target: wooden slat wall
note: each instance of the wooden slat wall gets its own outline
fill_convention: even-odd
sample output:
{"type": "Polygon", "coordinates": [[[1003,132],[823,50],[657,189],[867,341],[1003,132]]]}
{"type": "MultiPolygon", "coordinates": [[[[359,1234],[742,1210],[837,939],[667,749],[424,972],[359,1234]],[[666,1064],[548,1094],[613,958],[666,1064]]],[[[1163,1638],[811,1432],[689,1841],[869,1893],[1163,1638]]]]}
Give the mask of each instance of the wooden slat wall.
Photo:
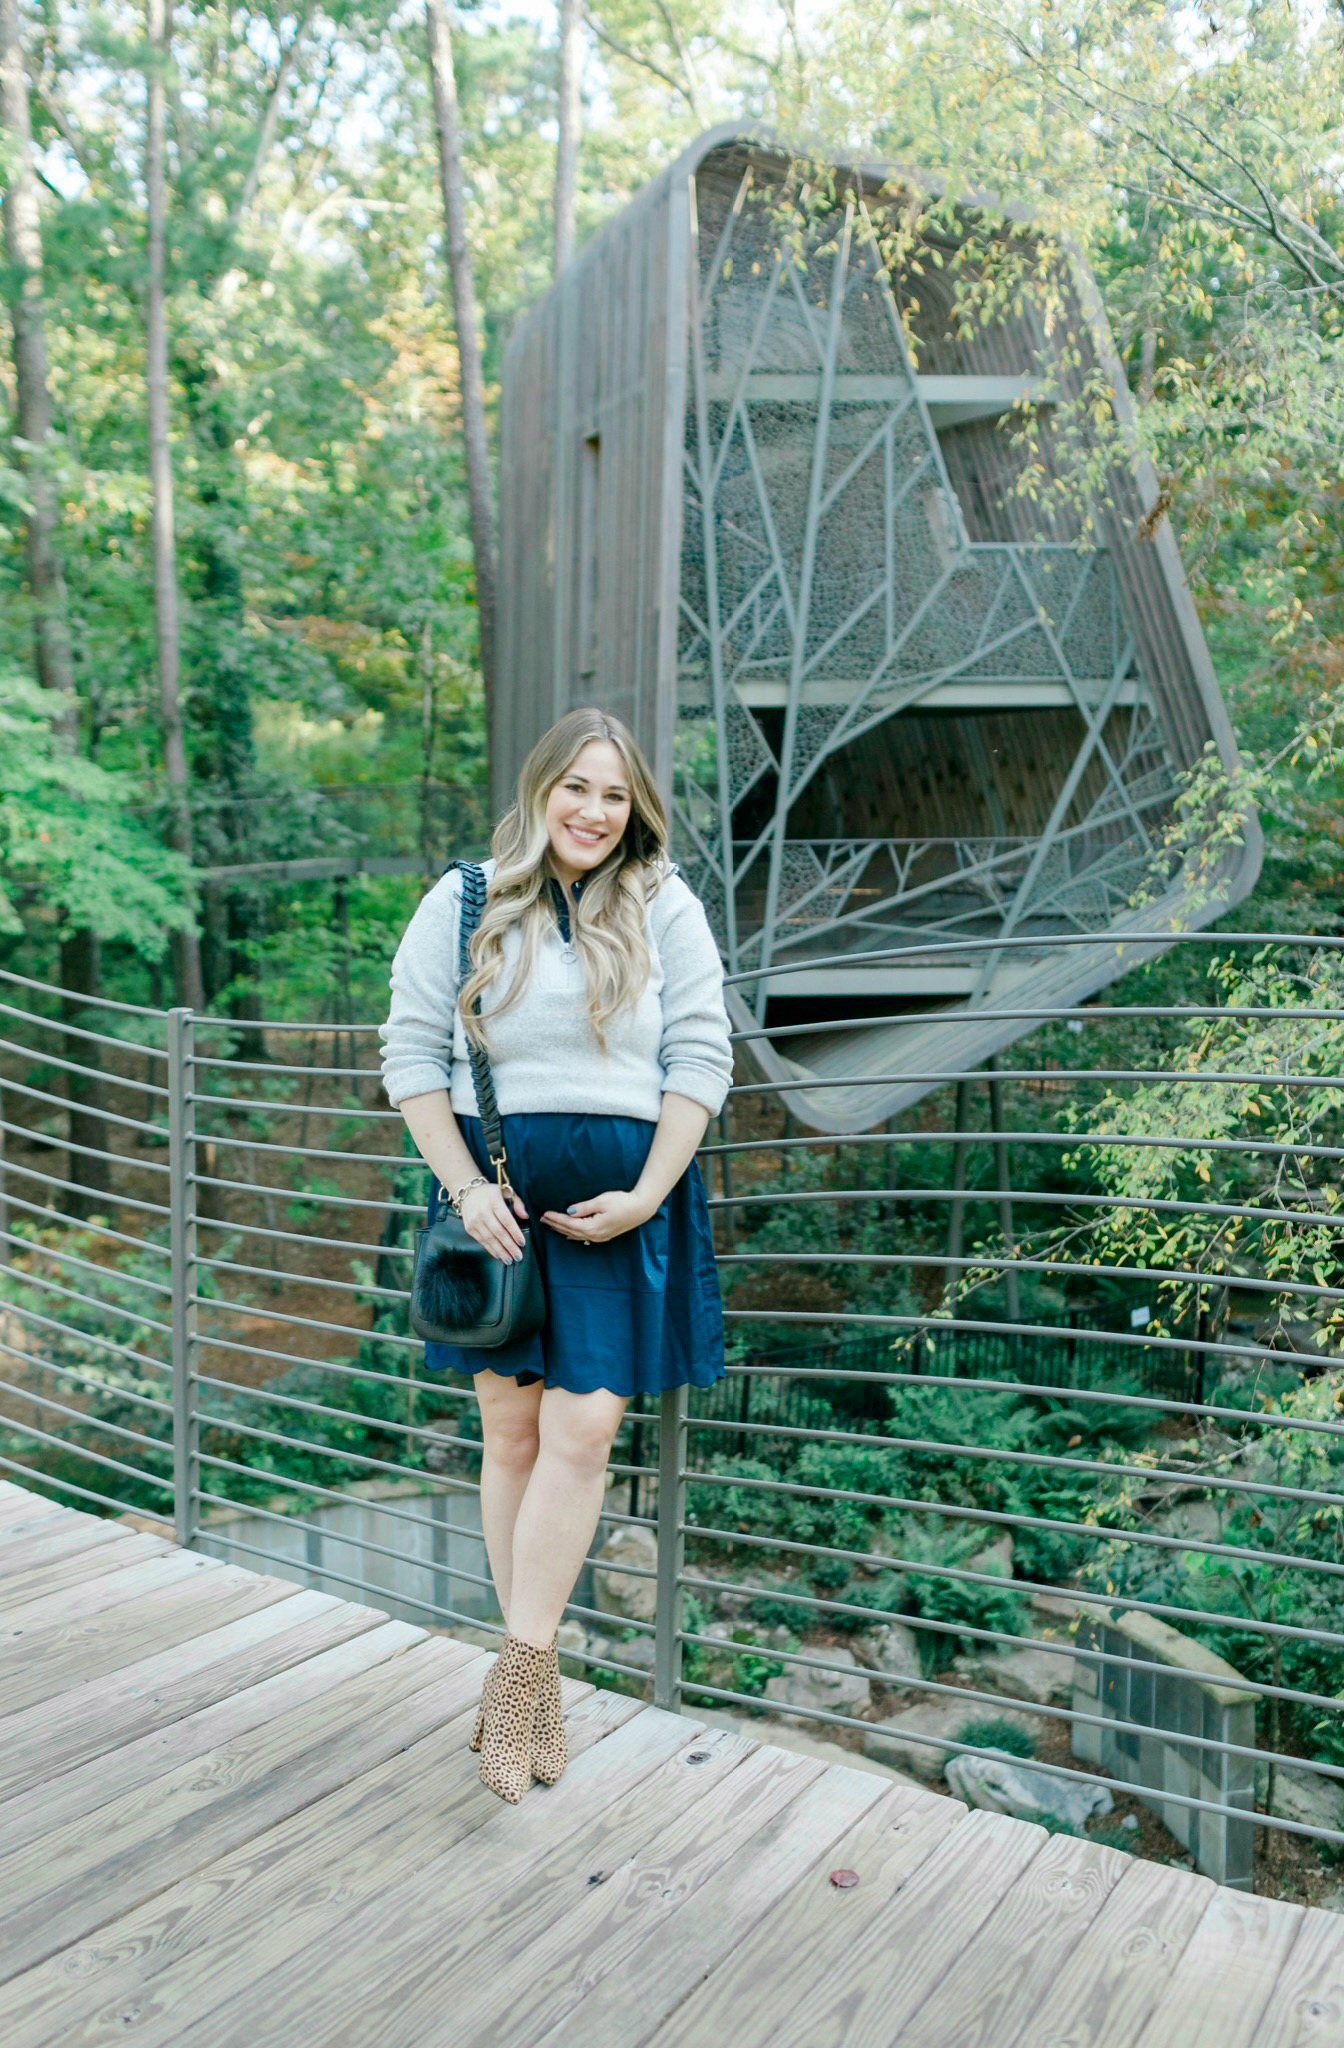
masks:
{"type": "Polygon", "coordinates": [[[495,770],[495,801],[507,802],[522,755],[555,718],[579,703],[592,700],[629,722],[652,757],[670,767],[668,703],[676,682],[670,671],[659,688],[666,612],[675,612],[680,526],[680,462],[668,477],[669,396],[679,451],[682,396],[668,387],[669,369],[684,359],[685,276],[674,275],[668,259],[688,200],[688,177],[674,166],[594,240],[520,328],[506,356],[501,513],[501,742],[495,770]],[[597,549],[596,678],[584,676],[580,593],[593,547],[597,549]],[[584,441],[595,433],[600,445],[599,519],[596,534],[584,532],[584,441]]]}

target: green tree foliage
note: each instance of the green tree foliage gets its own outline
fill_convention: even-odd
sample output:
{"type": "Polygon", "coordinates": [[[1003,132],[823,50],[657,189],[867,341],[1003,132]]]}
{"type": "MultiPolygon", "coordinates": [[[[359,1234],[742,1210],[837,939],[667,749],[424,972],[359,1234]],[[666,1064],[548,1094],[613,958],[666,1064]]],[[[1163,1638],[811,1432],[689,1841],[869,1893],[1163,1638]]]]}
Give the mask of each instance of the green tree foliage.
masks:
{"type": "Polygon", "coordinates": [[[66,705],[21,675],[0,674],[0,931],[17,935],[33,920],[45,921],[57,935],[67,928],[86,928],[154,959],[161,951],[165,932],[191,921],[187,867],[147,825],[124,809],[133,789],[130,776],[103,768],[71,752],[61,731],[66,705]]]}

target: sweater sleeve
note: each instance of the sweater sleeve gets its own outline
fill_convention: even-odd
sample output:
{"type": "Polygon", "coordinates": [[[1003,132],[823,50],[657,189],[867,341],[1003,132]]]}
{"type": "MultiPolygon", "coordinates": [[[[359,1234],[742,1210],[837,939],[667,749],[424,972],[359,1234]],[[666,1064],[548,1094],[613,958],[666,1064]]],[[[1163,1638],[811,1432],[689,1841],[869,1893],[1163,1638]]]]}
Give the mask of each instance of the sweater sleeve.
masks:
{"type": "Polygon", "coordinates": [[[723,964],[702,903],[689,887],[675,876],[659,892],[667,906],[655,932],[664,976],[662,993],[663,1027],[660,1049],[663,1093],[676,1092],[699,1102],[713,1115],[720,1111],[732,1080],[733,1062],[729,1022],[723,995],[723,964]]]}
{"type": "Polygon", "coordinates": [[[383,1086],[394,1107],[405,1098],[451,1088],[454,1026],[459,984],[457,966],[461,887],[461,871],[451,870],[422,900],[409,923],[393,961],[390,978],[391,1000],[387,1021],[380,1027],[383,1086]]]}

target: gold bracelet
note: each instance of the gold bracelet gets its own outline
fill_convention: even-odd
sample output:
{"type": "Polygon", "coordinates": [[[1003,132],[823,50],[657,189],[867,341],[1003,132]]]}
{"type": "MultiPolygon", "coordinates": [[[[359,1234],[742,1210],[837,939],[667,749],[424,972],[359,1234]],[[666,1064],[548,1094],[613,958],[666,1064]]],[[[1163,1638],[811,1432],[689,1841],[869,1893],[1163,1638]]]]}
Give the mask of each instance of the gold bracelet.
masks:
{"type": "Polygon", "coordinates": [[[450,1194],[449,1201],[454,1213],[460,1217],[461,1212],[460,1205],[465,1193],[477,1186],[489,1185],[488,1177],[478,1174],[460,1187],[455,1194],[450,1194]]]}

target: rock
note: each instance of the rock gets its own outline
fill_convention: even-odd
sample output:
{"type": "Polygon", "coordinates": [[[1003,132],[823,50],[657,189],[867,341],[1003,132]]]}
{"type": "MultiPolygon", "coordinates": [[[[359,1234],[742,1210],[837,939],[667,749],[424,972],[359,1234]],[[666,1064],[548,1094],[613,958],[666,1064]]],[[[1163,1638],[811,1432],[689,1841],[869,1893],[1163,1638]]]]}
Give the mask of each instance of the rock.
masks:
{"type": "Polygon", "coordinates": [[[1222,1504],[1216,1500],[1194,1498],[1176,1501],[1170,1506],[1162,1509],[1151,1518],[1149,1526],[1154,1530],[1167,1535],[1202,1541],[1223,1541],[1226,1517],[1222,1504]]]}
{"type": "Polygon", "coordinates": [[[1024,1648],[1019,1650],[976,1653],[956,1658],[954,1668],[957,1674],[982,1691],[1040,1704],[1067,1699],[1071,1693],[1074,1659],[1071,1653],[1024,1648]]]}
{"type": "Polygon", "coordinates": [[[764,1697],[782,1703],[860,1717],[872,1706],[868,1676],[850,1649],[821,1645],[806,1646],[811,1654],[844,1668],[837,1671],[825,1671],[808,1664],[787,1663],[784,1672],[767,1682],[764,1697]]]}
{"type": "MultiPolygon", "coordinates": [[[[1315,1828],[1344,1830],[1344,1780],[1322,1776],[1306,1768],[1280,1764],[1275,1768],[1273,1797],[1268,1809],[1276,1815],[1315,1828]]],[[[1265,1802],[1269,1790],[1269,1766],[1256,1764],[1256,1800],[1265,1802]]]]}
{"type": "Polygon", "coordinates": [[[973,1701],[945,1695],[927,1697],[894,1716],[875,1722],[862,1741],[865,1755],[933,1783],[940,1782],[949,1753],[945,1744],[956,1742],[967,1725],[990,1716],[996,1721],[1011,1723],[1032,1736],[1040,1731],[1037,1719],[1014,1709],[985,1709],[973,1701]]]}
{"type": "Polygon", "coordinates": [[[1101,1782],[1077,1783],[1035,1769],[1003,1751],[982,1757],[956,1755],[948,1761],[944,1775],[950,1790],[970,1806],[997,1812],[1022,1820],[1051,1819],[1081,1832],[1092,1818],[1111,1813],[1114,1802],[1109,1789],[1101,1782]]]}
{"type": "MultiPolygon", "coordinates": [[[[915,1630],[904,1623],[894,1622],[861,1633],[851,1638],[854,1653],[859,1663],[874,1673],[884,1672],[919,1683],[921,1676],[918,1635],[915,1630]]],[[[906,1701],[912,1688],[908,1685],[887,1684],[875,1675],[869,1681],[874,1704],[884,1707],[906,1701]]]]}
{"type": "Polygon", "coordinates": [[[1337,1887],[1327,1892],[1313,1902],[1316,1908],[1344,1915],[1344,1887],[1337,1887]]]}
{"type": "Polygon", "coordinates": [[[718,1707],[710,1708],[697,1704],[693,1709],[695,1720],[708,1726],[726,1729],[745,1735],[753,1741],[832,1764],[882,1777],[889,1783],[918,1786],[918,1781],[867,1758],[858,1752],[835,1741],[827,1740],[825,1728],[799,1720],[740,1713],[718,1707]]]}
{"type": "MultiPolygon", "coordinates": [[[[590,1629],[588,1640],[589,1655],[602,1663],[618,1666],[630,1666],[641,1672],[652,1672],[655,1656],[654,1637],[642,1635],[626,1640],[590,1629]]],[[[591,1677],[595,1665],[590,1664],[584,1674],[591,1677]]]]}
{"type": "Polygon", "coordinates": [[[593,1571],[594,1603],[601,1612],[630,1620],[654,1621],[656,1609],[656,1581],[653,1577],[633,1576],[627,1568],[636,1567],[654,1573],[657,1563],[657,1541],[654,1531],[638,1524],[616,1529],[598,1552],[593,1571]]]}
{"type": "Polygon", "coordinates": [[[560,1655],[579,1655],[587,1651],[589,1647],[588,1633],[583,1624],[576,1620],[571,1619],[560,1622],[558,1633],[558,1647],[560,1655]]]}
{"type": "Polygon", "coordinates": [[[964,1569],[1011,1579],[1014,1567],[1014,1540],[1011,1531],[1005,1531],[961,1561],[964,1569]]]}

